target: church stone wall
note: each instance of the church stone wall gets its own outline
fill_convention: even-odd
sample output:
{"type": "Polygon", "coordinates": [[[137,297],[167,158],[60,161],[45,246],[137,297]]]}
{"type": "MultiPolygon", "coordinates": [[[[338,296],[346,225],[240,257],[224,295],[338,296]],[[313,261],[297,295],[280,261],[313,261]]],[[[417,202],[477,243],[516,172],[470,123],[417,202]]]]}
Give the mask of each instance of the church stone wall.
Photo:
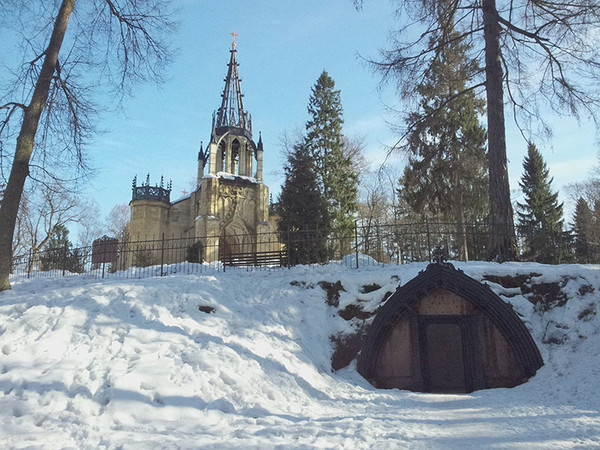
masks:
{"type": "Polygon", "coordinates": [[[133,241],[155,240],[162,239],[164,233],[165,238],[171,238],[188,237],[193,229],[191,216],[192,202],[190,198],[185,199],[171,204],[150,200],[137,200],[130,202],[131,213],[130,226],[130,240],[133,241]]]}
{"type": "Polygon", "coordinates": [[[130,237],[132,241],[149,240],[161,239],[163,233],[167,233],[169,226],[168,220],[170,205],[162,202],[150,200],[136,200],[130,202],[131,215],[130,226],[130,237]]]}
{"type": "Polygon", "coordinates": [[[193,235],[193,217],[190,216],[193,212],[193,202],[191,197],[189,197],[172,204],[169,210],[168,227],[165,237],[190,237],[190,230],[193,235]]]}
{"type": "MultiPolygon", "coordinates": [[[[195,234],[199,237],[209,236],[222,242],[205,242],[206,260],[210,261],[218,259],[220,255],[228,253],[242,253],[273,250],[272,245],[262,244],[266,237],[261,235],[272,231],[269,221],[268,210],[268,187],[261,183],[257,183],[238,177],[231,178],[207,176],[202,181],[202,185],[196,200],[195,234]]],[[[268,240],[273,241],[270,235],[268,240]]]]}

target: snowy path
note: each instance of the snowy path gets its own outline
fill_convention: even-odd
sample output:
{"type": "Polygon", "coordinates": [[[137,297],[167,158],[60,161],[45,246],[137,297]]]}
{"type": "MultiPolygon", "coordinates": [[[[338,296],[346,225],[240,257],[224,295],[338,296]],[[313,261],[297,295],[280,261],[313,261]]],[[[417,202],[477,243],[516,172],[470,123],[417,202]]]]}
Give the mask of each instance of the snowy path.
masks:
{"type": "MultiPolygon", "coordinates": [[[[375,390],[350,367],[332,374],[330,335],[351,326],[326,304],[324,291],[317,286],[318,281],[341,281],[347,292],[342,293],[341,304],[355,299],[360,285],[395,283],[393,275],[407,282],[423,265],[354,270],[336,267],[301,268],[270,272],[233,272],[136,280],[110,280],[103,282],[76,277],[18,282],[12,291],[0,293],[0,440],[3,448],[367,448],[600,448],[600,323],[595,312],[600,304],[599,292],[576,294],[564,307],[538,314],[521,295],[509,299],[524,317],[547,363],[530,382],[513,389],[486,390],[466,395],[421,394],[395,390],[375,390]],[[542,344],[549,323],[557,324],[563,335],[563,344],[542,344]],[[198,310],[199,305],[216,308],[212,315],[198,310]],[[292,286],[291,281],[300,281],[309,287],[292,286]]],[[[567,289],[575,293],[582,282],[600,287],[600,268],[575,266],[552,267],[516,265],[466,264],[463,270],[478,279],[483,272],[535,271],[550,279],[560,274],[574,277],[567,289]]]]}

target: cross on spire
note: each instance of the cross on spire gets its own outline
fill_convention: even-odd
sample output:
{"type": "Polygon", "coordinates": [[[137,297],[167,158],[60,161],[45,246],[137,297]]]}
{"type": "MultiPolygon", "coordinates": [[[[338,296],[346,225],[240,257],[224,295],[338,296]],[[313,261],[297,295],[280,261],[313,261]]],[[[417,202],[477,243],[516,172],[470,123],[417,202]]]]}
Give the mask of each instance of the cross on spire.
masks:
{"type": "Polygon", "coordinates": [[[240,35],[236,33],[235,30],[231,33],[230,33],[233,37],[232,49],[233,47],[235,50],[236,44],[235,40],[236,36],[238,36],[240,35]]]}

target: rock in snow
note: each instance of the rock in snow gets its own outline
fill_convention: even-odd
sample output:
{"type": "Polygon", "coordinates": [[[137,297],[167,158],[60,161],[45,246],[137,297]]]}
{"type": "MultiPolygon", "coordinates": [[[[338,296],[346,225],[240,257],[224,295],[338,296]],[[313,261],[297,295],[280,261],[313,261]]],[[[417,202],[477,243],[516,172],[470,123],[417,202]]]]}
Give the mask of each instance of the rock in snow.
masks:
{"type": "Polygon", "coordinates": [[[491,288],[514,307],[524,321],[540,349],[545,364],[529,382],[512,389],[495,389],[460,395],[423,394],[397,390],[376,390],[357,373],[355,363],[337,372],[331,370],[332,343],[330,337],[350,330],[353,324],[337,313],[359,298],[364,310],[375,310],[384,292],[413,278],[426,264],[360,268],[309,266],[269,271],[233,270],[138,280],[111,279],[99,281],[84,276],[33,280],[15,279],[13,290],[0,293],[0,440],[3,448],[286,448],[600,448],[600,266],[473,263],[455,264],[477,280],[534,274],[528,282],[560,282],[567,301],[551,308],[541,308],[519,290],[489,281],[491,288]],[[321,282],[342,283],[338,308],[328,304],[321,282]],[[364,286],[383,286],[377,291],[365,293],[364,286]]]}

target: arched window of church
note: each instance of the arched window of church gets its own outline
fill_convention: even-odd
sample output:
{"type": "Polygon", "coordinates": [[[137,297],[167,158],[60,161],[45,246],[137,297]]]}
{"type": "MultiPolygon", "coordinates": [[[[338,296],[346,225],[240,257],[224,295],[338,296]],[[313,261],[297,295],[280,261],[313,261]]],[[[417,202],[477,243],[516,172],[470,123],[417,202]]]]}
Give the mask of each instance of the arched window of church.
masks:
{"type": "Polygon", "coordinates": [[[226,150],[225,143],[222,141],[219,145],[218,153],[218,157],[216,171],[219,172],[225,171],[226,163],[226,150]]]}
{"type": "Polygon", "coordinates": [[[253,150],[251,145],[247,144],[246,145],[246,175],[251,176],[253,175],[253,150]]]}
{"type": "Polygon", "coordinates": [[[232,143],[232,154],[231,169],[231,173],[235,175],[239,175],[239,164],[240,148],[240,144],[239,142],[236,138],[232,143]]]}

